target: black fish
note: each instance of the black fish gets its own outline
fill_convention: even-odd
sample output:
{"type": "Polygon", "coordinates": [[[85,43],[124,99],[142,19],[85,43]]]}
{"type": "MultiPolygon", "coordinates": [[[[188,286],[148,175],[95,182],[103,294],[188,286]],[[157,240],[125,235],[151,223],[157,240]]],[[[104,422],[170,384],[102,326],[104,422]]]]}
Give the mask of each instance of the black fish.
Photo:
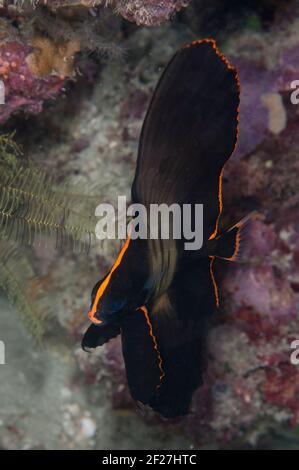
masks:
{"type": "Polygon", "coordinates": [[[157,86],[144,122],[140,139],[136,173],[132,188],[132,201],[143,204],[147,209],[151,203],[203,204],[203,247],[196,251],[186,251],[183,247],[184,240],[145,240],[128,238],[110,272],[93,288],[91,308],[89,316],[93,323],[85,333],[82,343],[83,348],[96,348],[121,333],[128,382],[132,396],[135,400],[149,406],[167,419],[187,414],[193,393],[203,382],[205,340],[208,320],[219,303],[218,289],[213,272],[213,262],[216,257],[233,260],[238,256],[242,221],[222,234],[219,230],[219,220],[222,210],[222,174],[224,165],[234,151],[238,130],[239,86],[236,70],[218,50],[215,41],[208,39],[191,43],[177,52],[166,68],[157,86]]]}

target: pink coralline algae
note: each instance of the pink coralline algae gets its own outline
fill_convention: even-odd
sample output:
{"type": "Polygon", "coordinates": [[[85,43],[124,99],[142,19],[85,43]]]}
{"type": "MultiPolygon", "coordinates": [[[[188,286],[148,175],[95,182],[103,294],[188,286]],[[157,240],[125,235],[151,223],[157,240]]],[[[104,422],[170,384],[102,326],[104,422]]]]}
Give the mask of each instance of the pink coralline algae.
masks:
{"type": "Polygon", "coordinates": [[[286,362],[280,362],[278,367],[267,370],[266,375],[267,379],[263,386],[263,395],[265,400],[270,403],[279,407],[287,407],[292,413],[292,424],[294,425],[298,424],[299,420],[298,400],[299,394],[299,375],[293,365],[286,362]]]}
{"type": "Polygon", "coordinates": [[[4,123],[11,115],[21,111],[30,114],[38,114],[42,110],[44,101],[55,97],[61,89],[64,83],[64,77],[55,76],[51,76],[41,79],[34,76],[31,72],[26,62],[27,57],[31,51],[30,47],[19,42],[14,41],[10,42],[5,42],[0,44],[0,79],[3,83],[5,98],[5,103],[0,105],[0,123],[4,123]]]}
{"type": "Polygon", "coordinates": [[[240,124],[240,134],[235,156],[240,156],[253,150],[263,141],[269,131],[269,125],[271,110],[271,100],[267,107],[267,99],[270,95],[278,97],[282,94],[290,92],[290,86],[293,80],[297,80],[299,75],[299,56],[298,47],[298,46],[285,50],[278,64],[270,69],[262,60],[247,60],[249,59],[231,57],[231,62],[237,67],[241,85],[240,124]]]}
{"type": "Polygon", "coordinates": [[[178,11],[182,8],[187,6],[190,0],[164,0],[160,1],[156,0],[151,0],[147,1],[141,0],[121,0],[115,2],[117,11],[127,20],[134,22],[138,25],[155,26],[159,25],[170,19],[178,11]]]}

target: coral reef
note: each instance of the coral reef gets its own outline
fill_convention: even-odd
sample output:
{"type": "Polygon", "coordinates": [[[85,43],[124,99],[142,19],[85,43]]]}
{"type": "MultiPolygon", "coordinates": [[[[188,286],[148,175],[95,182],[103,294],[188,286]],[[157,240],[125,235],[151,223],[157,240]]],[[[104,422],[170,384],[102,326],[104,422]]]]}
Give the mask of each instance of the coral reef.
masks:
{"type": "MultiPolygon", "coordinates": [[[[283,103],[283,93],[290,93],[290,83],[298,77],[298,62],[297,58],[298,50],[298,44],[291,47],[286,43],[285,48],[281,47],[282,53],[274,50],[273,45],[263,43],[263,49],[257,57],[249,59],[238,57],[232,57],[232,60],[238,69],[241,85],[240,128],[240,136],[236,155],[242,155],[248,153],[257,147],[264,139],[267,133],[280,133],[286,126],[286,114],[283,103]],[[275,57],[275,51],[277,54],[276,64],[269,64],[269,57],[275,57]]],[[[260,39],[256,43],[257,48],[261,48],[260,39]]],[[[242,38],[240,47],[244,46],[245,38],[242,38]]]]}
{"type": "MultiPolygon", "coordinates": [[[[20,15],[17,10],[9,8],[3,18],[0,18],[0,79],[3,84],[5,96],[5,104],[0,107],[0,123],[4,123],[11,115],[21,111],[27,114],[37,114],[41,112],[45,101],[56,98],[66,84],[68,78],[84,73],[88,73],[95,59],[89,57],[92,52],[102,58],[121,56],[120,48],[116,46],[112,38],[116,32],[115,23],[109,15],[103,14],[95,18],[87,10],[82,13],[70,15],[55,13],[43,6],[35,7],[30,3],[20,15]],[[107,41],[102,37],[106,31],[107,41]]],[[[99,63],[95,66],[99,69],[99,63]]]]}
{"type": "MultiPolygon", "coordinates": [[[[116,339],[89,355],[80,350],[80,340],[88,322],[86,314],[90,299],[90,288],[108,269],[118,250],[117,244],[112,242],[93,248],[90,254],[77,254],[36,246],[30,254],[30,262],[40,276],[51,298],[51,306],[55,313],[45,339],[50,350],[37,355],[19,323],[15,321],[1,300],[0,330],[10,347],[10,361],[1,380],[1,445],[6,448],[189,448],[192,444],[201,447],[226,448],[298,446],[299,408],[299,368],[290,362],[291,342],[299,337],[298,303],[299,287],[298,190],[299,106],[291,103],[290,81],[298,79],[299,11],[289,1],[286,9],[275,1],[251,2],[258,6],[248,11],[243,4],[239,22],[240,2],[191,2],[180,18],[159,28],[137,28],[124,22],[112,29],[126,51],[126,61],[103,61],[98,56],[94,66],[102,71],[81,83],[73,81],[81,53],[101,50],[101,41],[109,48],[110,41],[100,32],[90,38],[88,25],[102,25],[103,12],[115,12],[116,3],[120,13],[131,21],[155,25],[169,17],[182,2],[159,2],[160,11],[153,2],[148,2],[148,10],[134,10],[141,2],[105,2],[56,0],[48,3],[48,12],[36,10],[30,26],[25,10],[11,8],[0,25],[1,51],[18,50],[1,63],[1,74],[7,84],[18,79],[13,73],[15,62],[19,74],[24,72],[26,87],[18,85],[8,95],[7,108],[0,107],[1,123],[19,109],[31,113],[30,104],[40,115],[8,120],[6,126],[17,127],[17,137],[24,145],[33,165],[39,164],[56,175],[60,181],[70,176],[73,183],[96,189],[88,202],[92,212],[100,200],[115,203],[118,194],[129,194],[134,173],[139,133],[152,92],[165,64],[181,45],[207,33],[215,35],[222,50],[238,68],[241,84],[241,117],[238,149],[225,169],[223,182],[224,200],[223,227],[254,210],[258,213],[245,234],[243,258],[239,264],[216,263],[216,276],[221,292],[221,309],[215,313],[209,337],[208,364],[204,386],[195,394],[190,416],[176,423],[162,423],[156,418],[144,416],[132,401],[127,388],[120,341],[116,339]],[[67,80],[59,74],[73,75],[66,100],[56,100],[42,110],[42,103],[50,96],[57,96],[67,80]],[[67,53],[66,48],[79,37],[80,44],[67,53]],[[52,60],[45,60],[44,46],[51,51],[52,60]],[[25,100],[25,104],[13,106],[15,96],[25,100]],[[130,13],[119,8],[133,5],[130,13]],[[33,83],[32,90],[27,94],[27,84],[33,83]],[[56,21],[48,22],[50,15],[55,15],[56,21]],[[11,19],[17,17],[17,31],[11,19]],[[57,24],[64,25],[59,36],[57,24]],[[60,57],[68,58],[63,65],[60,57]],[[63,52],[57,54],[59,44],[63,52]],[[58,64],[53,59],[54,50],[58,64]]],[[[74,199],[80,201],[80,192],[74,199]]]]}
{"type": "Polygon", "coordinates": [[[46,3],[42,2],[35,4],[29,1],[17,2],[13,5],[6,5],[3,16],[0,20],[0,79],[3,83],[5,94],[5,106],[0,107],[0,123],[4,123],[11,115],[21,111],[30,114],[37,114],[41,112],[44,102],[57,96],[65,85],[67,78],[76,76],[80,67],[80,73],[89,69],[90,65],[86,64],[82,65],[82,56],[90,57],[91,52],[101,57],[117,57],[121,56],[121,50],[114,42],[115,35],[121,37],[121,31],[113,14],[118,13],[124,18],[139,25],[155,26],[169,20],[175,12],[189,3],[181,0],[172,0],[143,2],[139,1],[107,1],[92,2],[56,1],[46,3]]]}
{"type": "MultiPolygon", "coordinates": [[[[164,0],[160,1],[156,0],[151,0],[147,1],[143,0],[52,0],[46,3],[48,7],[55,11],[66,8],[78,8],[83,7],[87,8],[104,7],[108,7],[125,19],[135,23],[138,25],[153,26],[161,25],[163,23],[171,19],[176,12],[187,6],[190,2],[190,0],[164,0]]],[[[17,2],[21,11],[24,6],[26,2],[17,2]]]]}
{"type": "Polygon", "coordinates": [[[64,77],[55,76],[51,76],[41,79],[33,74],[26,60],[30,53],[30,46],[15,41],[8,42],[0,43],[0,78],[4,85],[5,97],[5,103],[0,106],[0,123],[4,123],[11,115],[18,111],[33,114],[37,114],[41,112],[44,101],[55,97],[64,85],[64,77]]]}

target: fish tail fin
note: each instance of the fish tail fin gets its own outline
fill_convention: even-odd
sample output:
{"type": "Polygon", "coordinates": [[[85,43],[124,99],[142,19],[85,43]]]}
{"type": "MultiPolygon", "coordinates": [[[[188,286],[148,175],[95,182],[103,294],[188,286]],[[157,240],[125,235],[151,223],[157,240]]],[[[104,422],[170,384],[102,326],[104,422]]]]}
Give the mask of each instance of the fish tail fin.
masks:
{"type": "Polygon", "coordinates": [[[244,253],[244,249],[246,246],[246,242],[248,230],[249,225],[251,221],[256,214],[257,213],[253,212],[246,216],[237,223],[231,227],[226,231],[216,237],[216,238],[209,241],[209,255],[212,256],[230,261],[239,261],[243,259],[244,253]]]}

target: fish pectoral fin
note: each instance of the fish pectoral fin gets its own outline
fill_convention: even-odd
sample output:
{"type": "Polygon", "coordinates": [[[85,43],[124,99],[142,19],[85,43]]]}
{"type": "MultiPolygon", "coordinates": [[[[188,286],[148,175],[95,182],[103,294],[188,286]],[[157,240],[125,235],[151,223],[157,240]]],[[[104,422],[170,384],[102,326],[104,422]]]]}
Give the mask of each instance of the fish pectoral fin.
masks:
{"type": "Polygon", "coordinates": [[[88,349],[93,349],[99,346],[103,345],[113,338],[117,337],[120,333],[120,327],[118,323],[114,322],[115,323],[111,323],[101,326],[97,326],[94,324],[90,325],[83,337],[81,344],[83,350],[88,351],[88,349]]]}
{"type": "Polygon", "coordinates": [[[246,246],[246,242],[248,227],[250,223],[256,215],[256,212],[252,212],[226,231],[215,238],[208,241],[208,255],[214,257],[230,261],[239,261],[243,258],[244,248],[246,246]]]}

